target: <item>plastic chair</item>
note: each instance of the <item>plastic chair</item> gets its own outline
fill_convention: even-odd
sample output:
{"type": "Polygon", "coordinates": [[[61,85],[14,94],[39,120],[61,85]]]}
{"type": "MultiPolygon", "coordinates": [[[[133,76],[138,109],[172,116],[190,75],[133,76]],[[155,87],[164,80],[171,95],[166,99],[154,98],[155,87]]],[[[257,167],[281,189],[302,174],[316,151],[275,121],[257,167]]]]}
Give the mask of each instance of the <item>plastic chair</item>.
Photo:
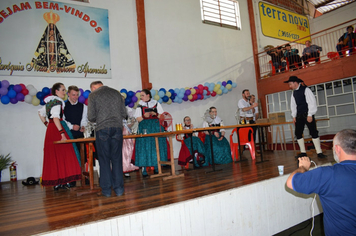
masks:
{"type": "Polygon", "coordinates": [[[249,148],[250,153],[253,161],[254,159],[255,161],[255,145],[253,137],[253,130],[251,127],[247,127],[245,128],[240,128],[239,131],[239,143],[233,141],[233,135],[237,133],[237,128],[233,129],[232,133],[230,135],[230,143],[231,153],[233,161],[236,154],[236,160],[238,160],[239,153],[238,151],[239,145],[247,145],[249,148]]]}

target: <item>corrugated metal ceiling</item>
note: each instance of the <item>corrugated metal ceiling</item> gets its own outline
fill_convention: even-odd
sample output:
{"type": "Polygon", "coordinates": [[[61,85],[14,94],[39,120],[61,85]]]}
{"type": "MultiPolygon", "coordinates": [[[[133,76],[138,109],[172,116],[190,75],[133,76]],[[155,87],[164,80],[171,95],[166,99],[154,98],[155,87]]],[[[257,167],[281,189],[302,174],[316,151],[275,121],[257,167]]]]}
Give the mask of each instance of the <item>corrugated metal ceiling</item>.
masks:
{"type": "Polygon", "coordinates": [[[319,12],[324,14],[328,12],[336,9],[340,7],[351,3],[355,1],[356,1],[356,0],[307,0],[314,5],[319,12]]]}

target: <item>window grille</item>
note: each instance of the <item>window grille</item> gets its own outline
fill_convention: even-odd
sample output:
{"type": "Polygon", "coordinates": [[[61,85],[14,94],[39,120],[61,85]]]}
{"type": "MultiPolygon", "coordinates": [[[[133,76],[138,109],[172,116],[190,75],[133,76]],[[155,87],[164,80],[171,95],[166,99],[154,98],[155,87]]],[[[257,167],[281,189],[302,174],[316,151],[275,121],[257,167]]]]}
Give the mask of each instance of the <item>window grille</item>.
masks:
{"type": "Polygon", "coordinates": [[[231,0],[200,0],[201,6],[201,14],[203,23],[205,23],[234,29],[241,30],[241,23],[240,19],[239,6],[237,1],[231,0]]]}

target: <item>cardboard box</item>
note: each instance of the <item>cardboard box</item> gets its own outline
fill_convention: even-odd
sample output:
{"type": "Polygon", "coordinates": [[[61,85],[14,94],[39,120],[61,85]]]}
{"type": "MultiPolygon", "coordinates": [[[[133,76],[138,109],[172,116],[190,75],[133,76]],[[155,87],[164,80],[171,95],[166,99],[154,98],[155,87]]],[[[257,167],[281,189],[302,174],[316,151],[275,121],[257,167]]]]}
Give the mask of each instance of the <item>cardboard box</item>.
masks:
{"type": "Polygon", "coordinates": [[[267,118],[259,118],[261,119],[257,119],[256,122],[257,124],[262,123],[269,123],[269,119],[267,118]]]}
{"type": "Polygon", "coordinates": [[[269,115],[269,119],[270,123],[281,123],[286,122],[285,115],[285,113],[283,112],[279,112],[281,113],[270,113],[269,115]]]}

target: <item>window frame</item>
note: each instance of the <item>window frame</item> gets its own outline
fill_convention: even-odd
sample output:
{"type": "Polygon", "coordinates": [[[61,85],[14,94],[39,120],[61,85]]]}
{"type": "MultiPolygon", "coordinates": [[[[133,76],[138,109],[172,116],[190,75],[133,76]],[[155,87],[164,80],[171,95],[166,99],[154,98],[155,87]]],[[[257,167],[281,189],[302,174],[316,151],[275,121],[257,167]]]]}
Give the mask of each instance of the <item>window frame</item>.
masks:
{"type": "Polygon", "coordinates": [[[201,10],[201,17],[203,23],[232,29],[241,30],[241,21],[239,5],[238,1],[234,0],[200,0],[201,10]],[[211,3],[216,2],[216,5],[211,3]],[[232,4],[228,3],[231,2],[232,4]]]}

